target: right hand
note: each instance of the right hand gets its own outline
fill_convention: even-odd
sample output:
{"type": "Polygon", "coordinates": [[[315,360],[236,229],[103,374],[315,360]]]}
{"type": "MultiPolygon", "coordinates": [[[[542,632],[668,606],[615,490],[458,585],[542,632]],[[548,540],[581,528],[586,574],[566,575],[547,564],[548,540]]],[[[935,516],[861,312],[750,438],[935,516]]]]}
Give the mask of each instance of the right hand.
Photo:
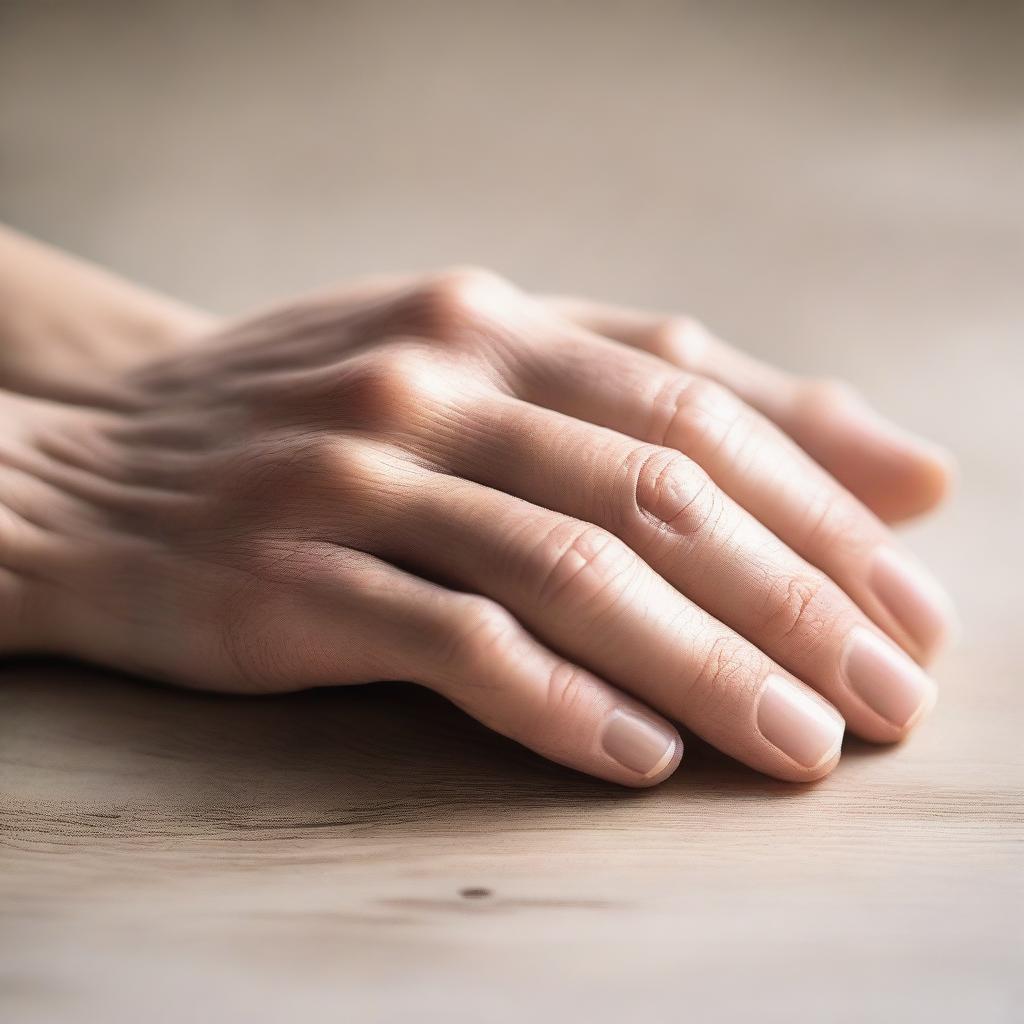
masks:
{"type": "Polygon", "coordinates": [[[404,282],[381,281],[310,299],[233,327],[123,380],[106,409],[69,406],[6,394],[0,412],[19,425],[3,441],[0,595],[19,611],[6,647],[60,652],[194,686],[253,693],[398,678],[430,686],[494,729],[565,765],[630,786],[654,785],[674,771],[683,752],[676,721],[749,766],[782,779],[805,782],[826,775],[838,761],[844,724],[869,741],[898,741],[931,706],[936,688],[909,655],[925,661],[947,627],[943,601],[884,524],[771,422],[718,382],[713,361],[698,374],[586,328],[576,310],[534,300],[487,272],[452,271],[404,282]]]}

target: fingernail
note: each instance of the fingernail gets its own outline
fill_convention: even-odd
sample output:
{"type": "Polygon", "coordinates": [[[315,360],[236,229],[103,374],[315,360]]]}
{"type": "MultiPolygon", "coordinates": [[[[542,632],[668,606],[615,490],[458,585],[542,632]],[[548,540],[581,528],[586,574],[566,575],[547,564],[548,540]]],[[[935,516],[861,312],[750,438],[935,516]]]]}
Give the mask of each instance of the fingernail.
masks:
{"type": "Polygon", "coordinates": [[[762,736],[791,759],[808,768],[816,767],[833,757],[840,747],[846,723],[838,712],[822,699],[807,689],[781,676],[769,676],[763,687],[757,709],[757,726],[762,736]]]}
{"type": "Polygon", "coordinates": [[[605,753],[624,767],[647,778],[654,777],[663,771],[673,759],[680,742],[675,734],[656,723],[625,710],[619,709],[612,714],[603,730],[601,741],[605,753]]]}
{"type": "Polygon", "coordinates": [[[933,704],[937,693],[936,685],[913,660],[888,641],[867,629],[857,626],[850,634],[843,660],[843,674],[850,688],[874,711],[893,725],[903,728],[933,704]]]}
{"type": "Polygon", "coordinates": [[[930,653],[956,630],[956,617],[952,602],[940,585],[929,573],[903,553],[891,548],[882,548],[876,554],[869,577],[869,584],[880,601],[919,645],[930,653]]]}

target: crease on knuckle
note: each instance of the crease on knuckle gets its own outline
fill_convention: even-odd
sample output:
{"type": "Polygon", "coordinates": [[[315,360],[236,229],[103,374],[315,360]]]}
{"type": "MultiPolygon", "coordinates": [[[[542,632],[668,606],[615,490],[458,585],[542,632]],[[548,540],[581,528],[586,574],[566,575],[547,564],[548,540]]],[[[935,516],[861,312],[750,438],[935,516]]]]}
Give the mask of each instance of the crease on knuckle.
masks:
{"type": "Polygon", "coordinates": [[[447,367],[428,352],[409,346],[382,349],[353,363],[343,374],[331,398],[343,422],[374,433],[383,434],[408,431],[428,422],[432,411],[444,407],[452,401],[453,382],[447,367]]]}
{"type": "Polygon", "coordinates": [[[550,607],[567,599],[590,609],[595,614],[613,607],[624,597],[635,577],[637,557],[613,535],[599,527],[560,524],[545,535],[531,559],[541,565],[540,577],[537,587],[537,597],[542,606],[550,607]]]}
{"type": "Polygon", "coordinates": [[[726,388],[704,377],[693,375],[681,377],[662,387],[652,402],[652,422],[650,436],[660,439],[660,445],[705,458],[714,456],[728,444],[735,444],[735,435],[741,431],[745,436],[749,431],[748,419],[741,401],[726,388]]]}
{"type": "Polygon", "coordinates": [[[405,304],[404,316],[412,332],[440,341],[458,341],[468,333],[474,334],[485,324],[501,314],[517,295],[515,288],[498,275],[481,268],[469,266],[451,268],[431,275],[411,292],[405,304]]]}
{"type": "Polygon", "coordinates": [[[722,495],[707,473],[689,457],[673,450],[654,447],[640,450],[634,459],[635,467],[632,472],[635,510],[644,518],[653,522],[659,530],[667,529],[676,534],[705,540],[719,532],[718,525],[724,514],[725,506],[722,495]]]}
{"type": "Polygon", "coordinates": [[[725,700],[728,692],[742,689],[753,690],[754,684],[759,676],[751,654],[750,645],[739,636],[720,635],[714,639],[703,659],[700,670],[688,688],[688,695],[705,704],[711,704],[725,700]]]}
{"type": "Polygon", "coordinates": [[[272,536],[299,531],[299,536],[319,536],[325,531],[338,542],[361,544],[385,528],[393,512],[415,492],[417,469],[408,459],[383,445],[317,431],[267,438],[260,449],[226,475],[223,486],[230,489],[231,515],[244,515],[263,525],[272,536]]]}
{"type": "Polygon", "coordinates": [[[808,510],[800,527],[801,548],[810,552],[847,548],[851,546],[860,547],[862,538],[861,517],[856,509],[847,508],[845,503],[830,495],[821,495],[818,500],[809,502],[808,510]]]}
{"type": "Polygon", "coordinates": [[[825,635],[826,620],[821,610],[819,598],[825,585],[825,581],[811,576],[781,576],[772,583],[765,604],[765,616],[763,627],[775,642],[798,639],[802,646],[817,646],[825,635]]]}
{"type": "Polygon", "coordinates": [[[552,669],[547,679],[545,708],[543,713],[545,719],[553,718],[557,722],[576,717],[591,702],[592,690],[587,677],[583,670],[569,662],[559,661],[552,669]]]}
{"type": "Polygon", "coordinates": [[[476,596],[468,596],[462,601],[443,632],[440,663],[457,670],[459,677],[469,685],[486,684],[487,679],[502,678],[502,673],[494,673],[494,663],[503,659],[522,629],[518,623],[506,609],[490,599],[476,596]]]}
{"type": "Polygon", "coordinates": [[[307,504],[311,498],[334,502],[341,496],[354,500],[364,490],[373,488],[379,475],[376,459],[361,446],[326,433],[312,432],[304,437],[279,445],[272,455],[272,469],[266,481],[268,488],[287,499],[307,504]]]}
{"type": "Polygon", "coordinates": [[[676,314],[662,318],[652,329],[649,336],[649,348],[654,354],[691,373],[698,372],[705,362],[710,342],[710,334],[701,322],[689,316],[676,314]]]}
{"type": "Polygon", "coordinates": [[[595,692],[585,671],[570,662],[558,660],[547,675],[538,698],[515,702],[511,715],[515,731],[541,741],[556,734],[563,736],[566,729],[581,718],[589,718],[589,708],[594,702],[595,692]]]}

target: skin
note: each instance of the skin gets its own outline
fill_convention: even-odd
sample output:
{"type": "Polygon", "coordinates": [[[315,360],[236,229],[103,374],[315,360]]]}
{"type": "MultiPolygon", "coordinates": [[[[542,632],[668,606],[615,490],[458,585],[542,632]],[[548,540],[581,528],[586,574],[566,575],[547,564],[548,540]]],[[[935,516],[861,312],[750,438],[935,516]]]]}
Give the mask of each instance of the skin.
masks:
{"type": "MultiPolygon", "coordinates": [[[[841,385],[795,379],[728,348],[692,321],[561,298],[536,298],[484,270],[458,269],[411,278],[375,279],[305,298],[227,327],[8,234],[2,279],[12,259],[37,286],[42,268],[78,281],[83,304],[65,303],[63,331],[51,331],[40,311],[7,328],[0,372],[0,650],[60,653],[188,686],[255,694],[388,679],[411,679],[439,692],[483,723],[560,763],[627,786],[653,786],[675,771],[683,752],[678,723],[758,771],[797,783],[821,778],[837,763],[844,725],[871,742],[897,742],[922,718],[936,697],[922,669],[941,646],[952,623],[946,600],[885,524],[933,508],[949,486],[950,462],[939,450],[886,424],[841,385]],[[80,370],[26,354],[50,336],[76,339],[80,370]],[[39,261],[26,273],[21,244],[39,261]]],[[[22,309],[50,310],[45,288],[20,288],[22,309]]]]}
{"type": "Polygon", "coordinates": [[[127,281],[103,269],[0,225],[0,387],[6,390],[80,404],[105,400],[117,375],[169,351],[179,351],[215,328],[214,318],[198,310],[127,281]]]}

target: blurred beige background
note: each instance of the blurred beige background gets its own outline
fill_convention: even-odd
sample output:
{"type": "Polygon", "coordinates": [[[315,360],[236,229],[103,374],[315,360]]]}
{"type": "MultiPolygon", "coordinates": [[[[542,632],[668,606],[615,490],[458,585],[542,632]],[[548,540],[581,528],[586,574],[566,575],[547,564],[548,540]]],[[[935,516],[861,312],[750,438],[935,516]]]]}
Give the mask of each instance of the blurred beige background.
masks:
{"type": "Polygon", "coordinates": [[[0,2],[0,219],[210,308],[232,313],[355,273],[471,262],[490,265],[527,286],[689,311],[748,349],[799,371],[847,376],[886,411],[954,448],[963,462],[962,490],[949,508],[911,536],[961,602],[966,638],[938,672],[945,694],[933,721],[903,749],[880,756],[854,746],[832,780],[797,797],[702,754],[658,793],[626,797],[524,758],[429,700],[371,691],[239,704],[58,669],[6,668],[0,695],[1,908],[0,991],[16,1020],[139,1019],[139,1002],[159,996],[147,1019],[183,1019],[186,992],[213,1012],[388,1020],[445,1013],[453,1020],[669,1018],[1013,1020],[1020,1013],[1022,832],[1021,524],[1024,519],[1020,399],[1024,376],[1024,11],[1022,3],[370,2],[0,2]],[[458,895],[469,884],[488,888],[486,898],[458,895]]]}

